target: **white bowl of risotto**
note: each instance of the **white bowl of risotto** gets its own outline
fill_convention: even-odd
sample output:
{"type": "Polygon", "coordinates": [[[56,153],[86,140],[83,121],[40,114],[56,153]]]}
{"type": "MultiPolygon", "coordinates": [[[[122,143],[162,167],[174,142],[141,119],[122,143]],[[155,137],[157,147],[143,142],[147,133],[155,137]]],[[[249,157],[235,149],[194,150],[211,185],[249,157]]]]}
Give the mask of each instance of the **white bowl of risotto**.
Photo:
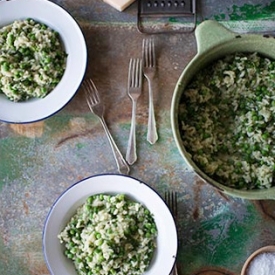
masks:
{"type": "Polygon", "coordinates": [[[181,74],[174,91],[171,108],[171,121],[174,138],[180,153],[188,165],[206,182],[214,186],[217,190],[233,196],[248,199],[275,199],[275,133],[274,118],[275,104],[275,88],[274,84],[275,68],[275,41],[273,37],[267,35],[253,34],[238,34],[231,31],[218,22],[209,20],[201,23],[195,31],[198,52],[181,74]]]}
{"type": "Polygon", "coordinates": [[[87,55],[86,43],[81,30],[79,26],[69,13],[55,3],[45,0],[9,0],[11,1],[0,1],[0,39],[1,43],[0,62],[0,120],[9,123],[28,123],[46,119],[60,110],[72,99],[82,81],[86,69],[87,55]]]}
{"type": "Polygon", "coordinates": [[[53,275],[62,274],[74,275],[81,274],[85,275],[94,274],[149,275],[166,275],[170,273],[174,265],[177,253],[177,230],[171,213],[163,200],[156,191],[144,182],[129,176],[113,174],[103,174],[87,178],[69,187],[56,201],[51,208],[45,222],[43,233],[43,250],[46,263],[49,270],[53,275]]]}

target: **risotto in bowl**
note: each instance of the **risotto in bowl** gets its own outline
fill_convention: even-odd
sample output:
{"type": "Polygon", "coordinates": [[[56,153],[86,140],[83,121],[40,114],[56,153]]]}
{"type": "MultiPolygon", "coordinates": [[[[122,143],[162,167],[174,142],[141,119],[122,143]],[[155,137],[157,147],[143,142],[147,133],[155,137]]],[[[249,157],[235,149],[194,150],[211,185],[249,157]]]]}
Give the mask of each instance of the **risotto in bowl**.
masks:
{"type": "Polygon", "coordinates": [[[43,234],[43,250],[46,263],[51,274],[86,275],[106,275],[110,274],[127,275],[166,275],[170,273],[173,267],[177,252],[177,233],[174,220],[168,208],[162,199],[149,185],[129,176],[110,174],[96,175],[85,179],[71,186],[56,200],[49,213],[45,223],[43,234]]]}
{"type": "Polygon", "coordinates": [[[86,69],[87,53],[86,44],[81,30],[79,26],[69,13],[55,3],[45,0],[10,0],[8,1],[0,1],[0,42],[1,46],[0,55],[0,120],[9,123],[26,123],[38,121],[46,118],[54,114],[63,108],[72,98],[75,94],[82,80],[86,69]]]}
{"type": "Polygon", "coordinates": [[[174,137],[178,148],[184,159],[200,177],[220,190],[230,195],[250,199],[275,199],[275,80],[275,42],[273,37],[251,34],[238,34],[234,33],[215,21],[205,21],[199,25],[195,33],[198,46],[198,53],[187,66],[178,80],[173,96],[171,112],[171,120],[174,137]]]}

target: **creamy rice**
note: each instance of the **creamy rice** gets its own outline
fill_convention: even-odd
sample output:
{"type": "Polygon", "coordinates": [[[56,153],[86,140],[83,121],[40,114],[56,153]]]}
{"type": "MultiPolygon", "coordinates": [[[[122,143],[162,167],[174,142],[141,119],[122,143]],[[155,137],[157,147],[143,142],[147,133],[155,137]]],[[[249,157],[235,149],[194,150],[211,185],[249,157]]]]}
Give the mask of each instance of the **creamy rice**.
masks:
{"type": "Polygon", "coordinates": [[[181,99],[179,116],[180,120],[180,128],[182,132],[182,142],[195,163],[208,175],[222,184],[239,189],[260,189],[269,188],[274,185],[275,155],[275,62],[256,53],[250,54],[238,53],[219,60],[199,72],[185,90],[181,99]]]}
{"type": "Polygon", "coordinates": [[[110,274],[125,275],[138,275],[143,274],[149,265],[156,247],[156,243],[157,229],[152,215],[148,209],[141,204],[128,199],[123,194],[115,195],[98,194],[90,197],[86,200],[85,204],[78,208],[76,213],[58,236],[61,242],[65,244],[65,255],[73,261],[79,275],[106,275],[110,274]]]}
{"type": "Polygon", "coordinates": [[[0,53],[0,92],[4,93],[11,101],[23,101],[30,98],[42,98],[52,91],[62,78],[65,69],[66,61],[66,54],[60,41],[58,33],[51,29],[47,26],[31,19],[15,21],[11,24],[0,29],[0,42],[1,46],[0,53]]]}

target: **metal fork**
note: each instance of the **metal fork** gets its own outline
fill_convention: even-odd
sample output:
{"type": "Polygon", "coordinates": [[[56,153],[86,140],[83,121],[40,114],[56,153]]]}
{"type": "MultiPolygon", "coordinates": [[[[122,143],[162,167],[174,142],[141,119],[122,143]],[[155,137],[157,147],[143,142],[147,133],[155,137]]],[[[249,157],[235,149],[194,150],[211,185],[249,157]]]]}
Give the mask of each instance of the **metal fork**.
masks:
{"type": "MultiPolygon", "coordinates": [[[[165,192],[165,201],[167,204],[174,218],[177,227],[178,219],[178,213],[177,196],[177,192],[173,192],[167,191],[169,192],[165,192]]],[[[175,261],[175,264],[171,273],[169,274],[172,275],[178,275],[177,263],[175,261]]]]}
{"type": "Polygon", "coordinates": [[[142,47],[143,67],[143,72],[148,82],[149,90],[149,110],[148,127],[147,140],[152,144],[153,144],[158,140],[158,136],[156,127],[156,123],[154,109],[154,104],[153,93],[155,84],[154,80],[155,78],[156,68],[156,64],[155,49],[154,40],[152,39],[143,39],[142,47]]]}
{"type": "Polygon", "coordinates": [[[129,63],[128,82],[128,96],[131,98],[132,102],[132,116],[130,133],[127,150],[126,156],[126,160],[129,164],[133,164],[137,159],[136,146],[136,117],[136,113],[137,101],[142,91],[142,60],[138,58],[136,59],[131,58],[129,63]]]}
{"type": "Polygon", "coordinates": [[[83,85],[86,95],[86,100],[89,107],[92,113],[94,113],[100,120],[102,124],[107,136],[110,143],[115,160],[117,164],[118,170],[121,174],[129,174],[130,170],[130,169],[127,163],[124,159],[113,138],[109,130],[104,118],[104,108],[103,104],[100,99],[98,91],[95,85],[91,79],[90,79],[83,81],[83,85]]]}

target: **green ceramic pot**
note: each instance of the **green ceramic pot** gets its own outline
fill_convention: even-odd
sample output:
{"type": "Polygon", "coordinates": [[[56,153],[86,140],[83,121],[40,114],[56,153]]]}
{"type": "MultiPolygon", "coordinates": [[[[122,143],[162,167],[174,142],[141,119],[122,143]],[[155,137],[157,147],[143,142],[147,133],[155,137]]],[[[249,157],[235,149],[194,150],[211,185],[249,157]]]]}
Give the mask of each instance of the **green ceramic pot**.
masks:
{"type": "Polygon", "coordinates": [[[215,21],[207,20],[200,24],[196,29],[195,33],[197,44],[197,54],[186,67],[182,73],[176,85],[172,101],[171,112],[172,131],[178,148],[183,158],[200,177],[204,180],[228,195],[248,199],[262,200],[263,199],[275,199],[275,187],[263,190],[239,190],[228,187],[212,179],[197,167],[184,147],[181,140],[178,117],[178,112],[180,99],[187,85],[191,80],[195,74],[210,63],[227,55],[237,52],[256,52],[275,60],[275,41],[274,37],[265,36],[257,34],[238,34],[231,31],[226,28],[221,24],[215,21]]]}

